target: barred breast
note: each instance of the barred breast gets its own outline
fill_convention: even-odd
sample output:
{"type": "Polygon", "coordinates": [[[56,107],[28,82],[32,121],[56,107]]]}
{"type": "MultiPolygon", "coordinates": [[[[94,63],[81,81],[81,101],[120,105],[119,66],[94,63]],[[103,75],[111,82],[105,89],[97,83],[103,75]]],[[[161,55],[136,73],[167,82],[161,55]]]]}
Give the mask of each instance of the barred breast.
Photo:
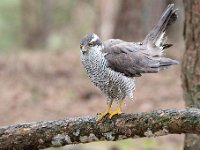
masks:
{"type": "Polygon", "coordinates": [[[117,100],[123,99],[127,97],[132,99],[133,97],[133,92],[135,88],[134,79],[135,78],[131,78],[127,77],[120,73],[116,72],[108,67],[107,68],[107,63],[103,53],[102,52],[98,50],[99,51],[92,50],[94,51],[89,51],[88,54],[82,54],[81,52],[81,61],[83,65],[86,70],[89,77],[94,84],[95,85],[100,88],[100,89],[106,96],[108,101],[112,99],[117,100]]]}

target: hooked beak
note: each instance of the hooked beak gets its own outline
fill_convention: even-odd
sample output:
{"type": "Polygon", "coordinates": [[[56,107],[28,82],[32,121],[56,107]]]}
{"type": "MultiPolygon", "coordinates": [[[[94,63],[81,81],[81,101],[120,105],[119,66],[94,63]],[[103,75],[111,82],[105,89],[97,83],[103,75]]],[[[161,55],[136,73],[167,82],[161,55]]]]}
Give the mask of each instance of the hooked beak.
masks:
{"type": "Polygon", "coordinates": [[[80,46],[80,48],[84,55],[88,50],[88,47],[86,46],[80,46]]]}

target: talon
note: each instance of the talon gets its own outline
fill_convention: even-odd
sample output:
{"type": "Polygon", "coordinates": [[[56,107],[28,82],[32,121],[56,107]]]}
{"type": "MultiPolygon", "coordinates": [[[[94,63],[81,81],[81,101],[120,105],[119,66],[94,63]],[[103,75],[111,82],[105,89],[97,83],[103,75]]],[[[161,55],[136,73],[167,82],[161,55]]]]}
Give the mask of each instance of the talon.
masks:
{"type": "Polygon", "coordinates": [[[115,111],[114,109],[114,111],[110,113],[109,118],[111,119],[114,115],[118,115],[122,113],[120,108],[118,106],[118,109],[117,107],[115,111]]]}
{"type": "Polygon", "coordinates": [[[101,113],[97,113],[97,115],[101,115],[97,118],[96,122],[98,122],[104,118],[107,114],[110,114],[110,110],[113,100],[110,100],[110,101],[107,108],[105,112],[103,113],[99,112],[101,113]]]}
{"type": "Polygon", "coordinates": [[[103,112],[98,112],[97,115],[101,115],[102,113],[103,112]]]}
{"type": "Polygon", "coordinates": [[[111,119],[114,115],[118,115],[122,113],[121,110],[121,106],[123,102],[123,100],[122,98],[119,102],[118,106],[114,111],[110,113],[109,118],[111,119]]]}
{"type": "Polygon", "coordinates": [[[106,113],[102,113],[98,114],[100,115],[96,120],[96,122],[98,122],[104,118],[107,114],[111,114],[108,112],[104,112],[106,113]]]}

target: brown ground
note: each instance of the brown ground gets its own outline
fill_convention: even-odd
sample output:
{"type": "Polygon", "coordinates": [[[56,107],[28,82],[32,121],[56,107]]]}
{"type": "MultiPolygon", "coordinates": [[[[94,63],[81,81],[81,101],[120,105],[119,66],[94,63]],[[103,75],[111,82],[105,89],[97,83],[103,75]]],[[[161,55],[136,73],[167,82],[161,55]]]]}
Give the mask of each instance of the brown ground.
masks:
{"type": "MultiPolygon", "coordinates": [[[[0,126],[25,122],[56,119],[67,117],[86,115],[96,115],[97,112],[105,110],[106,104],[104,97],[98,89],[93,86],[87,77],[79,61],[79,53],[59,51],[55,52],[22,52],[15,54],[6,54],[0,56],[0,126]]],[[[127,112],[135,112],[148,111],[161,108],[181,108],[185,106],[182,97],[180,74],[180,66],[175,66],[158,74],[149,74],[137,79],[137,84],[134,101],[126,101],[122,111],[127,112]]],[[[150,148],[153,149],[180,149],[183,137],[179,135],[177,136],[173,135],[159,138],[153,142],[158,148],[150,148]],[[161,147],[165,144],[164,148],[161,147]]],[[[128,150],[142,150],[147,148],[137,145],[144,144],[145,140],[137,139],[139,140],[131,140],[132,146],[128,150]]],[[[87,144],[85,149],[94,149],[95,146],[99,147],[97,142],[96,144],[87,144]]],[[[105,141],[102,147],[109,147],[105,141]]],[[[85,148],[82,145],[81,148],[85,148]]],[[[68,147],[70,149],[74,148],[68,147]]]]}

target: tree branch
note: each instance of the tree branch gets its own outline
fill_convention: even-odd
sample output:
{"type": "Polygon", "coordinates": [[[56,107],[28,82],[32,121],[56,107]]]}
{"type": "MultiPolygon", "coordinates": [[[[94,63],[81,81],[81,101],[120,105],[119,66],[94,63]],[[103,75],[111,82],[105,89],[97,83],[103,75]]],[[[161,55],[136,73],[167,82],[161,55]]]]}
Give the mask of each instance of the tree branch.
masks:
{"type": "Polygon", "coordinates": [[[74,118],[52,121],[44,122],[46,121],[23,124],[14,125],[5,127],[0,127],[0,149],[34,149],[45,148],[53,146],[62,146],[70,144],[84,143],[88,143],[94,141],[113,141],[130,138],[149,137],[161,136],[169,134],[176,134],[187,133],[200,134],[200,109],[190,108],[184,109],[172,109],[160,110],[149,112],[140,113],[134,114],[123,114],[116,116],[111,120],[107,117],[98,123],[95,122],[96,117],[86,117],[74,118]]]}

